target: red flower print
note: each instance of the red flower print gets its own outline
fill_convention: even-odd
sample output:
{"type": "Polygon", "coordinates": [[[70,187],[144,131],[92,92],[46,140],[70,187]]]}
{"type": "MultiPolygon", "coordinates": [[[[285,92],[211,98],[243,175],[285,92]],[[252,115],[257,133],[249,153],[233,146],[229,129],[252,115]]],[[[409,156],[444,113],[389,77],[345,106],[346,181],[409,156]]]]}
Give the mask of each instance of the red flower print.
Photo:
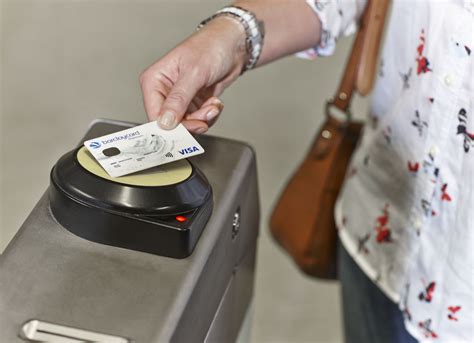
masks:
{"type": "Polygon", "coordinates": [[[442,192],[441,199],[442,201],[446,201],[450,202],[452,199],[451,197],[446,191],[448,184],[446,183],[442,186],[441,190],[442,192]]]}
{"type": "Polygon", "coordinates": [[[417,173],[419,169],[420,165],[418,162],[414,162],[408,161],[408,169],[410,172],[417,173]]]}
{"type": "Polygon", "coordinates": [[[427,73],[428,72],[433,70],[429,68],[429,64],[430,64],[428,60],[423,54],[424,49],[425,45],[425,33],[423,29],[422,30],[420,36],[420,43],[417,48],[417,56],[416,60],[417,64],[417,74],[419,75],[423,73],[427,73]]]}
{"type": "Polygon", "coordinates": [[[388,206],[389,205],[386,205],[383,210],[383,215],[379,216],[376,221],[379,226],[385,226],[387,225],[389,221],[388,206]]]}
{"type": "Polygon", "coordinates": [[[376,235],[376,241],[379,243],[385,243],[392,242],[391,230],[388,228],[389,220],[388,204],[386,204],[383,210],[383,214],[380,216],[376,218],[376,223],[375,227],[376,235]]]}
{"type": "Polygon", "coordinates": [[[449,312],[447,316],[449,320],[454,321],[458,321],[458,319],[455,315],[461,308],[461,306],[449,306],[448,309],[449,312]]]}
{"type": "Polygon", "coordinates": [[[434,294],[436,283],[433,281],[431,282],[426,286],[425,282],[422,279],[422,283],[425,285],[425,289],[421,292],[420,292],[418,297],[420,301],[425,301],[429,303],[431,302],[434,294]]]}
{"type": "Polygon", "coordinates": [[[426,73],[430,71],[432,71],[433,70],[429,68],[429,62],[427,58],[425,57],[420,57],[422,58],[417,58],[416,60],[418,63],[417,70],[417,74],[426,73]]]}
{"type": "Polygon", "coordinates": [[[376,239],[378,243],[389,242],[391,242],[391,233],[390,229],[386,228],[377,228],[377,235],[376,239]]]}

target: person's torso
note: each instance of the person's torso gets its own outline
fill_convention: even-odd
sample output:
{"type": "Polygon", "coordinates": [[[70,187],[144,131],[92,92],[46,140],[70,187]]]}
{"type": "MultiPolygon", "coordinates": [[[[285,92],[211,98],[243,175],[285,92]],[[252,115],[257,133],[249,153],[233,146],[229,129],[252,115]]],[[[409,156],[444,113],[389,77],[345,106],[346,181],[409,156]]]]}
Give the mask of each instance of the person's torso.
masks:
{"type": "Polygon", "coordinates": [[[344,189],[338,202],[337,217],[343,242],[368,275],[393,299],[401,302],[410,330],[424,338],[453,337],[471,339],[473,335],[473,302],[472,298],[474,263],[474,95],[474,2],[462,0],[442,1],[412,1],[400,0],[393,3],[371,109],[371,114],[362,139],[348,172],[344,189]]]}

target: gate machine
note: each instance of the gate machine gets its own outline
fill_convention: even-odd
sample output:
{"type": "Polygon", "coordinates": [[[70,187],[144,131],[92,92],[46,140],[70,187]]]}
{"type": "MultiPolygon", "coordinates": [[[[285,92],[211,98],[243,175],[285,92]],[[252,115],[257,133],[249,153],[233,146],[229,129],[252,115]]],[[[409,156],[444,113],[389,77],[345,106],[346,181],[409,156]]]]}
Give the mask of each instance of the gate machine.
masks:
{"type": "MultiPolygon", "coordinates": [[[[252,297],[259,218],[259,209],[255,154],[250,147],[240,142],[208,136],[199,136],[198,140],[205,150],[205,154],[116,179],[110,178],[83,148],[79,147],[63,156],[52,169],[50,186],[0,258],[0,342],[31,341],[46,342],[234,342],[237,337],[252,297]]],[[[91,125],[84,140],[115,132],[133,126],[129,123],[97,119],[91,125]]]]}

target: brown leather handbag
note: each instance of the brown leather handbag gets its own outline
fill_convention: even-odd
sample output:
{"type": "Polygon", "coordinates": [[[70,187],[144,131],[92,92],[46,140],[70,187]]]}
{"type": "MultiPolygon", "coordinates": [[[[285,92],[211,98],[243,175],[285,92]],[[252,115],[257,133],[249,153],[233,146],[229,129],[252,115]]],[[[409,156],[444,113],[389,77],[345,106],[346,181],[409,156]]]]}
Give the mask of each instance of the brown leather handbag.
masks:
{"type": "Polygon", "coordinates": [[[316,277],[326,279],[337,279],[336,261],[337,239],[337,231],[334,219],[334,206],[345,177],[347,168],[364,123],[352,119],[349,108],[353,90],[364,96],[368,94],[372,88],[376,69],[376,62],[389,0],[370,0],[367,5],[339,88],[334,98],[329,99],[326,105],[326,119],[319,131],[306,157],[289,181],[276,204],[270,219],[270,230],[277,242],[286,250],[303,272],[316,277]],[[335,116],[333,110],[338,110],[345,115],[343,120],[335,116]]]}

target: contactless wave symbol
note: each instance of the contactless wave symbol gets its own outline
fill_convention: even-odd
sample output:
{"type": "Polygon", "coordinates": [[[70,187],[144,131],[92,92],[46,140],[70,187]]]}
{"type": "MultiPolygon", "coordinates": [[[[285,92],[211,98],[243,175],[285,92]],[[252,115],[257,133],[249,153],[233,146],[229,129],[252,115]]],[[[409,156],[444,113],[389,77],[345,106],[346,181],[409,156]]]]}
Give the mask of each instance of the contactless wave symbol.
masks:
{"type": "Polygon", "coordinates": [[[164,155],[169,158],[173,158],[173,154],[170,152],[169,152],[166,154],[164,155]]]}
{"type": "Polygon", "coordinates": [[[101,143],[96,141],[92,142],[88,145],[92,148],[95,149],[97,149],[101,147],[101,143]]]}

